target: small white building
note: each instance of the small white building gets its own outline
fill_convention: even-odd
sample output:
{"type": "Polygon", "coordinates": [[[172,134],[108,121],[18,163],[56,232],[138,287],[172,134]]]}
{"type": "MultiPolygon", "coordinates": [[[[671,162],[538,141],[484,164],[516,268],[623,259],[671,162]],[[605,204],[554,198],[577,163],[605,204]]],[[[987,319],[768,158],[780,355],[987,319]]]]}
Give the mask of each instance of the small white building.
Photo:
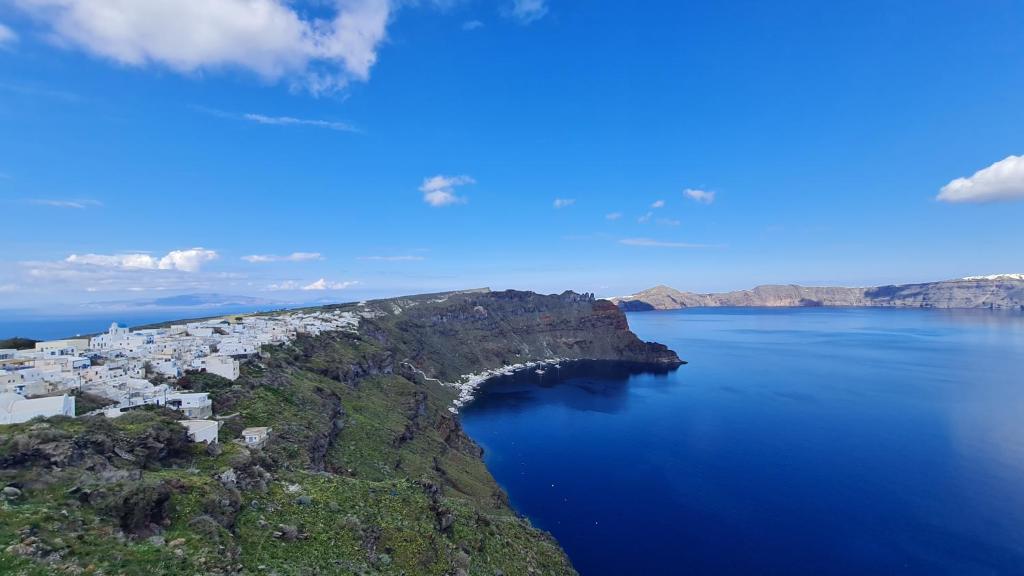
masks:
{"type": "Polygon", "coordinates": [[[245,445],[254,448],[260,448],[265,444],[272,429],[269,427],[252,427],[246,428],[242,431],[242,438],[245,445]]]}
{"type": "Polygon", "coordinates": [[[61,415],[75,417],[75,397],[67,395],[31,399],[27,399],[19,395],[11,393],[2,393],[0,397],[0,424],[12,424],[25,422],[37,417],[48,417],[61,415]]]}
{"type": "Polygon", "coordinates": [[[187,433],[190,440],[195,443],[204,442],[209,444],[218,443],[218,433],[221,423],[213,420],[184,420],[178,422],[187,429],[187,433]]]}
{"type": "Polygon", "coordinates": [[[239,376],[239,362],[228,356],[214,355],[205,358],[205,365],[207,372],[220,376],[229,380],[236,380],[239,376]]]}
{"type": "Polygon", "coordinates": [[[171,378],[177,378],[181,376],[181,371],[176,360],[170,359],[165,359],[163,360],[155,360],[150,363],[151,369],[158,374],[171,378]]]}
{"type": "Polygon", "coordinates": [[[212,403],[208,393],[174,393],[166,395],[166,400],[164,404],[169,408],[181,411],[188,419],[203,419],[208,418],[213,415],[212,403]]]}
{"type": "Polygon", "coordinates": [[[24,396],[32,396],[45,394],[49,388],[48,384],[43,380],[38,370],[32,369],[26,369],[11,371],[0,369],[0,393],[12,393],[24,396]]]}
{"type": "Polygon", "coordinates": [[[76,356],[86,350],[89,346],[89,339],[82,338],[80,339],[71,339],[36,342],[34,346],[36,351],[48,356],[76,356]]]}
{"type": "Polygon", "coordinates": [[[129,337],[130,330],[124,325],[113,322],[106,333],[92,337],[89,344],[90,348],[96,350],[108,350],[122,347],[125,341],[129,337]]]}

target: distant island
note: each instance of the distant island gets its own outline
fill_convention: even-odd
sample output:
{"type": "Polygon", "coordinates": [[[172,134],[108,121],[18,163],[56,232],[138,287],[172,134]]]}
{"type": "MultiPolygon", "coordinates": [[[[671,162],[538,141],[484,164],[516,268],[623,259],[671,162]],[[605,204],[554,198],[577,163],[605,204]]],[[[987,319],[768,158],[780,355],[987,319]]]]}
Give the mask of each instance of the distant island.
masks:
{"type": "Polygon", "coordinates": [[[927,283],[868,287],[808,287],[797,285],[761,285],[752,289],[722,293],[698,293],[681,291],[663,284],[632,295],[609,298],[621,308],[628,311],[668,310],[696,307],[797,307],[820,306],[876,307],[965,308],[1009,310],[1024,310],[1024,274],[999,274],[987,276],[976,276],[927,283]]]}

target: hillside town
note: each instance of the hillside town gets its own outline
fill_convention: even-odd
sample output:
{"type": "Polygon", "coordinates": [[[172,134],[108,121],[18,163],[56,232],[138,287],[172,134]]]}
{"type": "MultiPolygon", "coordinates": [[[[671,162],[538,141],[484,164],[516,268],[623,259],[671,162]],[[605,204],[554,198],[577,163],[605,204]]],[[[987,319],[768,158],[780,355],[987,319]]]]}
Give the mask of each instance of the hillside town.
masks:
{"type": "MultiPolygon", "coordinates": [[[[185,373],[206,372],[234,381],[239,377],[241,362],[258,355],[263,346],[287,343],[301,334],[316,335],[328,331],[356,331],[359,323],[358,313],[320,310],[266,315],[235,316],[170,325],[165,327],[133,330],[114,322],[104,334],[41,342],[26,350],[0,349],[0,424],[22,423],[39,416],[76,416],[76,395],[86,394],[109,401],[108,405],[91,412],[113,417],[145,405],[160,405],[180,412],[183,424],[194,441],[216,442],[218,426],[208,394],[182,391],[174,385],[185,373]]],[[[263,443],[269,430],[253,429],[242,435],[245,441],[255,444],[263,443]]]]}

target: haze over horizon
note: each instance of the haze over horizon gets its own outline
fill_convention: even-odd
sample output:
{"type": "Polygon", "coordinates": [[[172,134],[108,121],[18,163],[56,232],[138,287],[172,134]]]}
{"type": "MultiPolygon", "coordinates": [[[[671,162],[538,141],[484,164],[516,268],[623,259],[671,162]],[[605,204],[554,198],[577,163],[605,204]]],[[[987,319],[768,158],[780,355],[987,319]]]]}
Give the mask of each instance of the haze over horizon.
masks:
{"type": "Polygon", "coordinates": [[[1024,217],[1024,35],[1024,5],[1012,2],[764,2],[668,3],[630,9],[608,2],[432,0],[245,1],[239,0],[126,3],[113,0],[13,0],[0,13],[0,239],[0,310],[205,293],[237,294],[284,302],[341,301],[479,287],[627,294],[660,284],[697,292],[729,291],[767,284],[873,286],[1022,272],[1020,223],[1024,217]]]}

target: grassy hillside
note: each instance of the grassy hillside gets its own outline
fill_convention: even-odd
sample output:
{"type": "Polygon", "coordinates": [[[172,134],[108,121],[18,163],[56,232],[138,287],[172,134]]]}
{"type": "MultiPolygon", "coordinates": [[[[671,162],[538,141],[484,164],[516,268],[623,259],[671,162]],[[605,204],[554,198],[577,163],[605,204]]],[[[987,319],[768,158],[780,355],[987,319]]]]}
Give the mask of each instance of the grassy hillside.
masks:
{"type": "Polygon", "coordinates": [[[0,522],[0,574],[337,574],[480,575],[574,574],[569,561],[553,539],[516,515],[482,462],[480,448],[463,433],[457,417],[448,411],[454,391],[407,368],[408,361],[435,377],[495,367],[497,362],[561,355],[672,362],[675,354],[634,339],[615,307],[585,299],[514,294],[467,294],[447,299],[374,303],[358,334],[340,332],[300,338],[287,345],[266,348],[259,359],[245,364],[235,383],[209,374],[185,376],[179,386],[212,394],[217,415],[225,416],[220,445],[190,445],[172,413],[161,409],[135,412],[119,418],[61,418],[0,428],[0,483],[7,487],[0,522]],[[252,450],[232,442],[246,426],[271,426],[274,432],[264,450],[252,450]]]}

